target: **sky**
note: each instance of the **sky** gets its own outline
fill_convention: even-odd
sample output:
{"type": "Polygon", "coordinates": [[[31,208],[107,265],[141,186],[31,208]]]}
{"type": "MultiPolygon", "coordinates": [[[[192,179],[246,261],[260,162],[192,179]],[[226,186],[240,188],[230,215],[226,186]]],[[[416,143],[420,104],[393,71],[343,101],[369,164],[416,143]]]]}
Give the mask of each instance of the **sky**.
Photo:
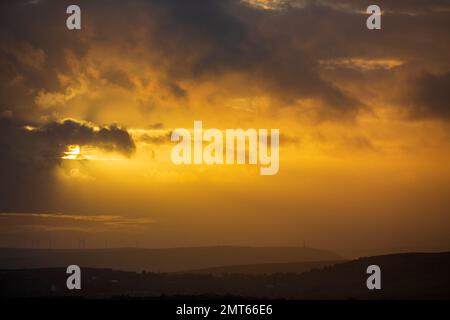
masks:
{"type": "Polygon", "coordinates": [[[241,0],[114,0],[76,1],[81,9],[81,30],[66,29],[66,7],[76,2],[48,0],[6,1],[0,3],[0,247],[72,248],[84,241],[86,247],[166,247],[228,245],[273,246],[306,246],[333,250],[347,257],[403,251],[450,250],[450,0],[376,1],[383,11],[381,31],[366,29],[366,9],[373,1],[241,0]],[[280,129],[280,170],[275,176],[261,176],[256,165],[174,165],[171,161],[171,134],[175,128],[193,128],[194,120],[202,120],[204,128],[280,129]]]}

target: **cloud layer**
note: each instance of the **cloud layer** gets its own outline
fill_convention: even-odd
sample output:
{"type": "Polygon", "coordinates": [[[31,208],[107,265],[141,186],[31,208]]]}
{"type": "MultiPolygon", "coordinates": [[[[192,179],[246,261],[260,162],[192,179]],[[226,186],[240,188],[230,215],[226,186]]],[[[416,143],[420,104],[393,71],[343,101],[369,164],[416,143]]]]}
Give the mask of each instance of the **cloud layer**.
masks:
{"type": "MultiPolygon", "coordinates": [[[[215,120],[221,124],[227,117],[250,122],[278,119],[279,112],[289,110],[287,122],[300,121],[310,116],[316,123],[330,122],[345,126],[349,123],[357,123],[361,116],[369,114],[375,119],[387,109],[397,121],[434,121],[448,127],[449,101],[450,4],[444,0],[378,1],[384,12],[381,31],[367,31],[365,10],[371,2],[351,0],[336,1],[182,0],[78,1],[82,11],[82,31],[68,31],[65,26],[65,2],[53,0],[29,1],[6,0],[0,3],[0,159],[2,183],[0,199],[0,210],[44,209],[53,185],[51,171],[60,164],[61,156],[69,144],[87,145],[131,155],[138,145],[125,128],[135,129],[146,128],[152,123],[164,124],[168,131],[180,121],[200,116],[215,120]]],[[[342,134],[347,145],[372,152],[380,150],[366,134],[342,134]]],[[[168,140],[165,134],[153,136],[142,134],[142,142],[158,146],[168,140]]],[[[285,137],[297,137],[297,133],[286,132],[285,137]]]]}

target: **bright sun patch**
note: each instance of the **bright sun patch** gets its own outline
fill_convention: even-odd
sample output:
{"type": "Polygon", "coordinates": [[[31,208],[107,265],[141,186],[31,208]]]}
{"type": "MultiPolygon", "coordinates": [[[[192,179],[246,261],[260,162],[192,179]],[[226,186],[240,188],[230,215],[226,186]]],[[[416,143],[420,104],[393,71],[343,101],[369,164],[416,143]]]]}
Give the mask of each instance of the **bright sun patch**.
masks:
{"type": "Polygon", "coordinates": [[[123,160],[127,159],[123,157],[114,152],[108,152],[95,147],[89,146],[83,146],[83,154],[81,154],[81,145],[68,145],[61,158],[65,160],[87,160],[110,161],[114,161],[123,160]]]}
{"type": "Polygon", "coordinates": [[[68,148],[67,149],[64,153],[64,157],[63,155],[62,159],[70,160],[74,160],[79,159],[80,153],[81,153],[81,149],[79,145],[70,145],[66,147],[68,148]]]}

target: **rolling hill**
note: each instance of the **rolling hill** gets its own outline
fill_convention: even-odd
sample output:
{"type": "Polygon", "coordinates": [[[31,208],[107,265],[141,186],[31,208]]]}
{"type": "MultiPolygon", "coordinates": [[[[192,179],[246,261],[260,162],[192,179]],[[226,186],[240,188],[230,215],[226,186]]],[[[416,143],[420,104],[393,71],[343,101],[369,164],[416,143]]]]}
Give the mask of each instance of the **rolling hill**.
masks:
{"type": "Polygon", "coordinates": [[[319,261],[284,263],[276,263],[254,264],[238,265],[218,267],[181,271],[178,273],[191,274],[205,274],[218,275],[216,276],[231,274],[254,275],[266,275],[280,273],[293,273],[298,274],[315,269],[322,269],[322,268],[344,262],[344,260],[338,260],[334,261],[319,261]]]}
{"type": "Polygon", "coordinates": [[[60,297],[72,297],[92,299],[171,299],[205,297],[209,296],[266,299],[430,299],[450,299],[450,252],[443,253],[412,253],[367,257],[304,272],[300,274],[290,273],[260,274],[256,275],[242,274],[225,274],[221,275],[207,274],[128,272],[109,269],[96,269],[86,268],[82,269],[82,290],[69,291],[66,287],[66,268],[7,270],[0,270],[0,298],[20,297],[25,298],[60,297]],[[381,267],[381,290],[368,290],[366,286],[366,268],[373,263],[381,267]]]}
{"type": "Polygon", "coordinates": [[[197,247],[154,249],[125,248],[121,249],[73,249],[69,250],[49,249],[0,249],[0,269],[50,268],[55,267],[65,267],[74,263],[82,267],[99,268],[109,268],[126,271],[174,272],[179,271],[236,265],[317,261],[330,261],[343,259],[338,255],[329,251],[310,248],[296,247],[252,247],[218,246],[216,247],[197,247]]]}

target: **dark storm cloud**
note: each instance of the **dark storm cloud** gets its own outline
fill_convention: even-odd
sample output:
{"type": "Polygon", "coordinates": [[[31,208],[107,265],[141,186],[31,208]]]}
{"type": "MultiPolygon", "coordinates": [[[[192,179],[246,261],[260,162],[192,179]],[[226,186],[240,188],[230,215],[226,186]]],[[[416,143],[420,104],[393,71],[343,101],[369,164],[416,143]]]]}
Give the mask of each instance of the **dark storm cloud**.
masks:
{"type": "Polygon", "coordinates": [[[152,5],[164,7],[165,15],[158,20],[157,25],[150,37],[151,46],[156,45],[156,50],[161,50],[162,54],[172,60],[168,72],[174,79],[197,79],[201,81],[208,81],[226,73],[236,72],[248,76],[248,86],[258,88],[278,99],[289,101],[306,98],[316,98],[324,101],[334,114],[336,109],[345,116],[358,107],[358,101],[342,92],[332,84],[322,79],[319,74],[317,61],[312,57],[307,55],[303,49],[293,45],[295,36],[282,19],[275,19],[259,10],[245,6],[240,1],[226,0],[213,1],[205,0],[190,1],[174,0],[172,1],[152,1],[152,5]]]}
{"type": "Polygon", "coordinates": [[[87,46],[81,44],[79,35],[68,34],[65,25],[65,9],[70,3],[66,1],[54,1],[50,0],[32,1],[25,0],[21,1],[6,0],[0,2],[0,108],[12,110],[15,116],[21,119],[33,120],[47,113],[36,108],[34,104],[35,95],[41,90],[54,91],[63,89],[58,78],[58,72],[64,71],[68,68],[64,53],[69,50],[80,56],[86,54],[87,46]]]}
{"type": "MultiPolygon", "coordinates": [[[[146,2],[141,7],[154,21],[148,32],[148,45],[166,59],[168,77],[174,82],[183,80],[210,81],[229,72],[238,72],[248,77],[247,87],[255,87],[275,98],[291,101],[298,99],[315,98],[324,101],[325,107],[318,113],[323,117],[337,119],[348,116],[354,116],[361,107],[366,107],[366,101],[359,101],[351,93],[342,91],[338,84],[325,80],[320,74],[320,60],[356,57],[367,59],[397,59],[405,62],[404,73],[422,72],[432,65],[448,68],[448,61],[450,25],[450,2],[441,0],[425,1],[381,1],[377,3],[385,12],[383,19],[383,31],[371,32],[365,26],[367,16],[363,13],[372,1],[296,1],[302,6],[295,6],[295,1],[284,1],[283,10],[260,10],[236,0],[201,0],[191,1],[175,0],[169,1],[157,0],[146,2]]],[[[369,80],[373,82],[382,82],[391,75],[385,72],[381,77],[373,72],[369,80]]],[[[106,19],[101,25],[108,25],[106,19]]]]}
{"type": "Polygon", "coordinates": [[[84,145],[95,146],[107,150],[111,150],[122,153],[128,156],[134,152],[135,146],[133,139],[127,131],[115,125],[107,127],[93,127],[89,125],[72,120],[67,120],[60,122],[51,122],[39,127],[33,127],[6,117],[0,118],[0,144],[2,148],[0,159],[9,162],[17,162],[19,163],[30,160],[31,165],[42,162],[43,166],[51,167],[60,162],[60,159],[68,145],[84,145]]]}
{"type": "Polygon", "coordinates": [[[31,133],[51,144],[58,147],[58,148],[67,146],[68,144],[91,145],[110,150],[114,150],[128,155],[134,152],[135,146],[131,137],[127,131],[115,125],[107,127],[94,128],[88,125],[77,122],[73,120],[66,120],[60,123],[58,122],[51,122],[42,127],[32,131],[31,133]]]}
{"type": "MultiPolygon", "coordinates": [[[[312,98],[322,100],[320,116],[337,119],[356,115],[360,107],[366,107],[367,102],[358,100],[355,95],[321,75],[321,60],[355,57],[367,59],[383,59],[396,58],[411,63],[410,70],[430,64],[447,64],[449,47],[448,38],[450,31],[450,2],[441,0],[421,1],[393,1],[381,0],[376,3],[384,10],[382,32],[371,32],[365,28],[366,15],[361,13],[373,2],[352,0],[332,1],[314,1],[300,0],[271,2],[281,4],[282,10],[261,10],[245,1],[234,0],[133,0],[125,2],[116,0],[78,1],[83,13],[83,31],[69,33],[64,26],[66,1],[45,0],[31,5],[25,1],[4,1],[1,5],[0,21],[2,42],[13,48],[25,44],[44,53],[41,69],[31,68],[18,58],[17,51],[0,50],[2,57],[2,84],[15,83],[0,93],[4,109],[12,110],[16,116],[25,117],[37,110],[32,108],[34,95],[41,89],[48,91],[65,89],[58,81],[57,71],[65,71],[68,67],[63,54],[68,48],[79,57],[85,56],[93,44],[101,44],[125,53],[136,47],[145,48],[146,52],[137,58],[149,61],[161,75],[160,85],[177,98],[189,98],[189,91],[183,87],[182,82],[209,83],[226,74],[237,73],[248,79],[244,88],[291,104],[303,99],[312,98]],[[21,101],[15,106],[10,106],[16,101],[21,101]],[[434,50],[437,45],[442,50],[434,50]]],[[[102,78],[116,85],[133,90],[130,75],[118,68],[111,68],[102,71],[102,78]]],[[[372,81],[383,81],[382,77],[374,77],[372,81]]]]}
{"type": "Polygon", "coordinates": [[[52,169],[61,163],[61,159],[68,145],[74,144],[95,146],[107,150],[114,150],[128,156],[134,151],[135,147],[133,140],[127,131],[116,126],[96,128],[71,120],[60,122],[52,122],[37,128],[27,127],[25,123],[14,120],[8,116],[1,116],[0,121],[0,174],[1,178],[0,191],[0,211],[14,210],[19,208],[25,210],[38,207],[48,200],[53,183],[52,169]]]}
{"type": "MultiPolygon", "coordinates": [[[[47,0],[32,6],[25,6],[20,2],[7,2],[2,11],[2,28],[11,38],[24,40],[37,48],[42,48],[46,55],[44,66],[45,71],[32,76],[16,67],[10,78],[19,75],[24,75],[23,81],[24,91],[43,89],[49,91],[59,87],[56,70],[67,70],[63,55],[68,48],[81,57],[88,51],[91,44],[102,43],[117,48],[130,48],[137,45],[144,45],[151,54],[156,56],[154,63],[165,75],[160,84],[176,97],[183,98],[190,94],[179,84],[185,80],[206,83],[229,73],[237,73],[247,78],[248,87],[288,103],[294,103],[297,99],[313,98],[323,101],[333,116],[353,116],[361,102],[320,77],[318,61],[301,47],[294,44],[298,37],[290,28],[293,22],[302,16],[295,17],[295,13],[283,13],[279,16],[264,12],[236,0],[176,0],[130,1],[125,3],[121,1],[79,1],[83,14],[84,29],[77,35],[64,29],[64,6],[61,2],[47,0]],[[133,38],[133,30],[146,30],[145,37],[133,38]]],[[[119,70],[110,69],[103,72],[103,78],[114,84],[130,89],[129,75],[119,70]]],[[[29,104],[35,103],[29,98],[29,104]]]]}
{"type": "Polygon", "coordinates": [[[415,119],[433,119],[446,121],[450,119],[448,111],[449,97],[448,81],[450,44],[448,40],[450,35],[450,1],[377,1],[384,12],[382,19],[382,30],[378,32],[369,31],[364,27],[367,16],[356,12],[363,12],[373,1],[291,1],[291,5],[302,3],[302,8],[294,7],[286,11],[286,15],[292,15],[298,18],[297,20],[286,18],[289,22],[291,30],[297,30],[297,39],[307,39],[305,49],[308,54],[323,62],[332,64],[341,59],[356,58],[368,61],[388,61],[393,60],[401,62],[401,67],[390,70],[358,70],[358,65],[350,72],[343,68],[334,73],[333,83],[349,83],[361,93],[379,89],[381,83],[392,84],[383,87],[384,92],[373,92],[378,96],[378,100],[363,100],[367,105],[384,103],[382,104],[397,105],[402,112],[410,115],[415,119]]]}

